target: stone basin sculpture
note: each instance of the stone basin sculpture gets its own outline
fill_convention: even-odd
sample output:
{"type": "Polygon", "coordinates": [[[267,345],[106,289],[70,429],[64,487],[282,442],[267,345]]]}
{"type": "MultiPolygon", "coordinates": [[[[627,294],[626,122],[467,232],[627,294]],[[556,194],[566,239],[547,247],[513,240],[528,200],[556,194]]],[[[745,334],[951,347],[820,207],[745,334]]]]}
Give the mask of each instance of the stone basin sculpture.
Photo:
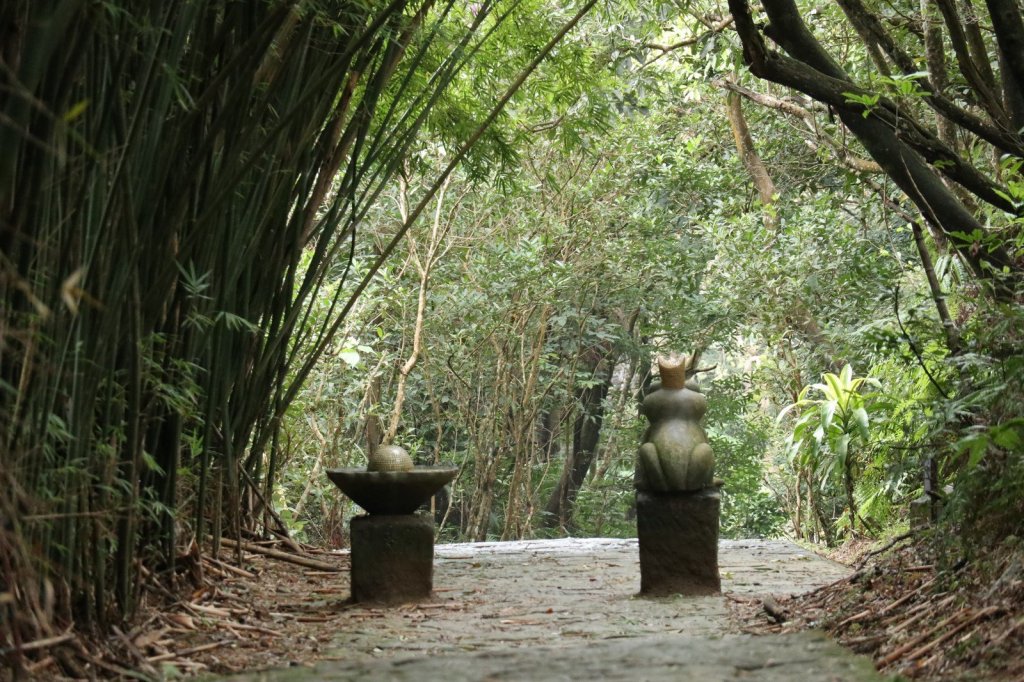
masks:
{"type": "Polygon", "coordinates": [[[454,466],[419,466],[405,471],[369,471],[359,468],[343,468],[326,470],[328,477],[343,493],[371,515],[405,515],[413,513],[443,487],[454,479],[459,470],[454,466]]]}
{"type": "Polygon", "coordinates": [[[379,445],[370,457],[366,469],[352,468],[330,469],[325,473],[340,490],[369,514],[350,519],[351,572],[351,595],[353,601],[391,604],[422,600],[430,597],[432,592],[434,526],[432,518],[414,513],[433,495],[456,477],[459,468],[451,466],[416,466],[403,448],[392,445],[379,445]]]}

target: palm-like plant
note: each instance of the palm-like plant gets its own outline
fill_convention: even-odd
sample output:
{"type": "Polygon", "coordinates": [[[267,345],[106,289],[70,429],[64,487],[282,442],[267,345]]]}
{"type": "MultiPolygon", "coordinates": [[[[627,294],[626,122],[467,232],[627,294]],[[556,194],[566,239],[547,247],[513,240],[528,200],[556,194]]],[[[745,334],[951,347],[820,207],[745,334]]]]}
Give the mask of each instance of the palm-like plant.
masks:
{"type": "Polygon", "coordinates": [[[871,400],[871,393],[863,391],[865,386],[881,386],[877,380],[869,377],[855,377],[851,364],[846,364],[838,374],[824,373],[823,382],[809,385],[802,389],[796,402],[786,407],[779,415],[779,421],[789,412],[795,410],[799,413],[790,439],[789,456],[790,462],[817,472],[823,481],[828,480],[836,470],[841,471],[846,495],[851,535],[854,531],[857,509],[854,493],[854,475],[857,462],[857,453],[869,442],[871,413],[876,406],[871,400]]]}

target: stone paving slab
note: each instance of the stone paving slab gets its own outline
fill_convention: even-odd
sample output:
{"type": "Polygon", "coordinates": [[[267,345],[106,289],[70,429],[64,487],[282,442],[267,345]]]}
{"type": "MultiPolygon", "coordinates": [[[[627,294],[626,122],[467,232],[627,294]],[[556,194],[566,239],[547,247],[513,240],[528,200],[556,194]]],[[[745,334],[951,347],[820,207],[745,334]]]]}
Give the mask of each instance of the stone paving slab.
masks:
{"type": "MultiPolygon", "coordinates": [[[[276,671],[239,678],[253,681],[381,679],[464,680],[650,679],[853,680],[875,679],[870,662],[848,653],[818,635],[755,637],[733,634],[724,596],[639,598],[640,574],[636,539],[571,539],[440,545],[435,548],[434,600],[393,608],[346,605],[346,627],[333,637],[329,656],[339,662],[322,664],[313,671],[276,671]]],[[[849,569],[785,541],[722,541],[718,554],[724,591],[744,596],[801,593],[848,575],[849,569]]]]}
{"type": "Polygon", "coordinates": [[[879,679],[869,659],[853,656],[820,633],[809,632],[774,636],[729,635],[717,638],[655,636],[624,640],[607,640],[565,648],[510,649],[484,653],[383,660],[349,664],[321,664],[312,669],[295,669],[257,674],[244,678],[252,682],[367,681],[423,681],[442,680],[446,682],[494,681],[529,682],[563,680],[600,680],[642,682],[677,682],[681,680],[698,680],[702,682],[791,682],[795,681],[867,682],[879,679]]]}

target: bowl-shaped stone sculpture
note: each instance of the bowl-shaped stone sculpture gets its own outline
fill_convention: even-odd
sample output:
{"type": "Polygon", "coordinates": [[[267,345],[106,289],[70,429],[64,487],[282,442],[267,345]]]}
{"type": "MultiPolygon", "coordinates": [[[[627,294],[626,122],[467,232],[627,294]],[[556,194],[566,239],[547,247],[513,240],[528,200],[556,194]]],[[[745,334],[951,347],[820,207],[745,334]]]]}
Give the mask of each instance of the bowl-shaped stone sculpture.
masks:
{"type": "Polygon", "coordinates": [[[409,471],[369,471],[359,468],[328,469],[326,473],[331,481],[345,494],[370,514],[385,515],[411,514],[446,484],[453,480],[458,472],[458,468],[451,466],[417,466],[409,471]]]}

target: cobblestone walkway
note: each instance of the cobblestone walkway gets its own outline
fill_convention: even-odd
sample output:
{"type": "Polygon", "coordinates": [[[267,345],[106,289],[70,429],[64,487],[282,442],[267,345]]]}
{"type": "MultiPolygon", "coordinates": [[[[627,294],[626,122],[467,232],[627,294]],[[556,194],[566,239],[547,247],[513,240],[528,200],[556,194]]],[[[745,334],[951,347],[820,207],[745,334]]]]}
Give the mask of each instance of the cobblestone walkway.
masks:
{"type": "MultiPolygon", "coordinates": [[[[306,680],[560,680],[565,679],[694,680],[877,680],[869,660],[856,657],[816,634],[758,637],[733,634],[724,597],[640,599],[637,540],[597,539],[562,539],[540,541],[438,545],[435,550],[434,601],[390,609],[349,606],[346,630],[335,634],[331,656],[315,668],[264,672],[231,679],[274,682],[306,680]]],[[[724,592],[745,596],[804,592],[844,576],[849,570],[784,541],[723,541],[719,559],[724,592]]]]}

